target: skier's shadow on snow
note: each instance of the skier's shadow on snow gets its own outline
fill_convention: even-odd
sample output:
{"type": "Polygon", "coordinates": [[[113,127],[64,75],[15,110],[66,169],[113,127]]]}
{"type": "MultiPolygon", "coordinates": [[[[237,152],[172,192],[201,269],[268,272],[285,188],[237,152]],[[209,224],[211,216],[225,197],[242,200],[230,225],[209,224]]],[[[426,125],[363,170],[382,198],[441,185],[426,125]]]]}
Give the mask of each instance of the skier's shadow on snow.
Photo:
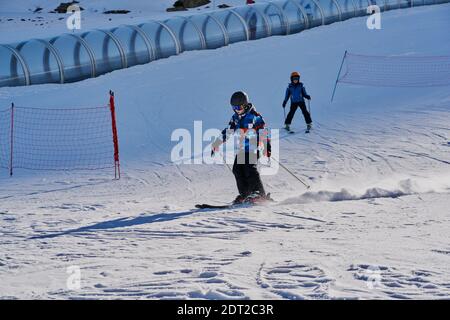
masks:
{"type": "MultiPolygon", "coordinates": [[[[162,213],[137,217],[133,218],[126,217],[108,221],[100,222],[92,225],[69,230],[61,232],[47,234],[30,237],[29,239],[42,239],[53,238],[66,235],[70,235],[85,232],[91,232],[99,230],[104,230],[128,227],[161,222],[164,222],[178,219],[185,216],[187,216],[200,211],[197,209],[187,211],[170,213],[162,213]]],[[[210,209],[212,210],[207,211],[214,211],[214,209],[210,209]]]]}

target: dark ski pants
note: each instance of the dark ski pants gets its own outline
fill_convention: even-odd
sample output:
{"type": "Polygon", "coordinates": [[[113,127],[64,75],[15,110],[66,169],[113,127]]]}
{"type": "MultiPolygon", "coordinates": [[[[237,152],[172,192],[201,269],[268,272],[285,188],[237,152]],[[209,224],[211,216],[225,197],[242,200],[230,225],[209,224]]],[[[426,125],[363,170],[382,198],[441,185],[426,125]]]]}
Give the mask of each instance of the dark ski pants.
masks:
{"type": "Polygon", "coordinates": [[[305,102],[300,102],[296,103],[291,103],[290,110],[285,120],[285,124],[289,126],[292,122],[292,120],[297,109],[299,107],[302,111],[306,124],[311,124],[312,122],[312,120],[310,114],[307,109],[306,106],[305,102]]]}
{"type": "Polygon", "coordinates": [[[259,173],[257,169],[257,158],[256,154],[240,153],[235,158],[234,165],[232,170],[236,180],[238,191],[241,196],[246,197],[251,194],[255,192],[259,192],[263,196],[265,196],[265,192],[259,173]]]}

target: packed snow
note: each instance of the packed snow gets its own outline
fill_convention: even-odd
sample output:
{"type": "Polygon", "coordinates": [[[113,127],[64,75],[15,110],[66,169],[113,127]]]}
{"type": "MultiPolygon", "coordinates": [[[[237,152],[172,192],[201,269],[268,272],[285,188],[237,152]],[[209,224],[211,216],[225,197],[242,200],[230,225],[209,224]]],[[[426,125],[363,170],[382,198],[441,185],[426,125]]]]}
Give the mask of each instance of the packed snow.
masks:
{"type": "MultiPolygon", "coordinates": [[[[51,84],[26,87],[0,88],[0,104],[6,108],[13,102],[21,106],[53,108],[106,105],[108,89],[115,90],[122,172],[122,179],[113,181],[114,171],[38,172],[18,170],[12,178],[2,169],[0,177],[0,298],[65,299],[397,299],[449,299],[450,290],[450,91],[448,87],[422,88],[379,88],[339,85],[334,102],[330,104],[330,97],[344,51],[376,55],[450,55],[450,4],[398,10],[382,13],[382,30],[367,30],[365,17],[311,29],[298,34],[235,44],[215,50],[190,52],[71,84],[51,84]],[[294,134],[280,133],[280,161],[312,187],[308,190],[280,167],[276,175],[262,177],[266,190],[276,199],[273,203],[252,207],[198,211],[193,208],[196,203],[226,204],[237,195],[234,178],[226,165],[199,165],[175,164],[170,161],[172,131],[178,128],[192,129],[195,121],[203,121],[203,130],[225,127],[232,113],[228,103],[230,95],[237,90],[245,90],[271,128],[281,128],[283,120],[281,101],[292,70],[299,70],[311,100],[313,128],[309,135],[303,134],[304,122],[299,111],[293,122],[294,134]],[[66,286],[73,267],[81,271],[81,289],[66,286]]],[[[18,30],[0,39],[26,38],[28,31],[18,30]]],[[[58,30],[55,21],[51,32],[58,30]]]]}

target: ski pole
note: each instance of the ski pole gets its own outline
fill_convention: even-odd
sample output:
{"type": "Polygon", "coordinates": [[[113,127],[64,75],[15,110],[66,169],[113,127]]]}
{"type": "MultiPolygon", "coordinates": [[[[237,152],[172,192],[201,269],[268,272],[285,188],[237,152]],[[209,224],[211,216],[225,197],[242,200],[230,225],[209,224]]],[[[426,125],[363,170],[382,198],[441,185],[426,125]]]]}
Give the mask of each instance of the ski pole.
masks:
{"type": "Polygon", "coordinates": [[[311,117],[312,114],[311,113],[310,103],[310,100],[308,100],[308,111],[311,117]]]}
{"type": "Polygon", "coordinates": [[[286,112],[284,111],[286,111],[285,108],[286,107],[283,107],[284,117],[284,121],[286,121],[286,112]]]}
{"type": "Polygon", "coordinates": [[[222,152],[222,157],[224,160],[226,166],[229,170],[232,174],[233,172],[233,170],[232,169],[226,161],[226,158],[224,154],[222,152]]]}
{"type": "Polygon", "coordinates": [[[279,161],[276,159],[272,157],[273,161],[274,160],[285,170],[297,180],[303,184],[307,189],[310,189],[310,185],[307,184],[301,179],[299,177],[293,173],[279,161]]]}

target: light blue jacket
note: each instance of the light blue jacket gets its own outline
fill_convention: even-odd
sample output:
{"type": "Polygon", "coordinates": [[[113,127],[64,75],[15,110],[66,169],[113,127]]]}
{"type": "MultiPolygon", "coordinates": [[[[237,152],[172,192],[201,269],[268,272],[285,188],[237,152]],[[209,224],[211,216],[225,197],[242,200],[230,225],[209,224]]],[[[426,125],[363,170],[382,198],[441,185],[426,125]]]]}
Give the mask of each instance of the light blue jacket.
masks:
{"type": "Polygon", "coordinates": [[[302,82],[300,82],[297,84],[290,83],[287,88],[286,91],[285,98],[283,104],[286,104],[289,98],[291,99],[291,103],[295,103],[304,102],[304,98],[309,99],[310,99],[310,96],[308,95],[302,82]]]}

